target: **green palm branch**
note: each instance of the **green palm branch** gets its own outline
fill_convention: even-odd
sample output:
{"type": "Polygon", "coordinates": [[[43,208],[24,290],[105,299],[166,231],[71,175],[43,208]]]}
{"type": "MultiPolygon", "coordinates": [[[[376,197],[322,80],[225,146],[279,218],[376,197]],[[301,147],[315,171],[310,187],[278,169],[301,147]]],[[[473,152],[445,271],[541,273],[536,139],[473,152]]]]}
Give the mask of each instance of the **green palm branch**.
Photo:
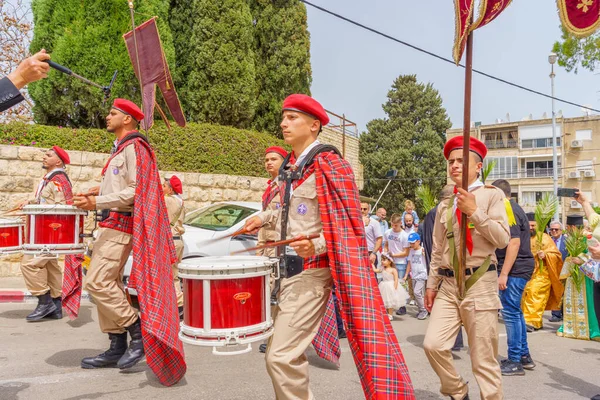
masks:
{"type": "Polygon", "coordinates": [[[482,169],[481,178],[481,179],[484,184],[486,180],[489,175],[492,171],[496,164],[496,161],[494,160],[490,162],[482,169]]]}
{"type": "Polygon", "coordinates": [[[423,186],[418,187],[416,191],[416,197],[422,202],[423,206],[424,213],[426,214],[437,205],[437,200],[435,195],[429,186],[425,185],[421,185],[423,186]]]}
{"type": "MultiPolygon", "coordinates": [[[[587,251],[587,244],[586,235],[582,228],[572,227],[567,230],[568,232],[565,241],[566,248],[570,257],[578,257],[587,251]]],[[[584,275],[579,266],[574,263],[570,263],[569,268],[569,273],[575,284],[578,291],[580,293],[584,279],[584,275]]]]}
{"type": "MultiPolygon", "coordinates": [[[[536,234],[538,251],[541,251],[543,246],[543,234],[547,225],[553,217],[558,209],[559,203],[558,198],[547,191],[542,197],[542,199],[536,204],[535,213],[535,220],[537,224],[536,230],[536,234]]],[[[543,259],[539,259],[539,267],[542,271],[544,266],[543,259]]]]}

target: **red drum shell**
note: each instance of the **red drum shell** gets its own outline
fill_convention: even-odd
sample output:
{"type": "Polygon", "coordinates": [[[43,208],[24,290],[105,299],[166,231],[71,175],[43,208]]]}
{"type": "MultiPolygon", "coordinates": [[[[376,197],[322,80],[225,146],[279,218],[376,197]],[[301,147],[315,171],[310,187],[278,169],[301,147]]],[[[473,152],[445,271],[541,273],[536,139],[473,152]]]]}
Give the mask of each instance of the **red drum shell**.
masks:
{"type": "Polygon", "coordinates": [[[24,207],[24,212],[27,216],[26,233],[23,248],[26,253],[35,253],[39,252],[44,248],[54,253],[61,254],[67,254],[84,253],[84,247],[83,241],[80,235],[84,232],[84,219],[86,212],[73,206],[63,205],[32,205],[24,207]]]}
{"type": "Polygon", "coordinates": [[[24,224],[20,220],[0,219],[0,252],[14,250],[20,250],[22,246],[23,236],[23,228],[24,224]]]}
{"type": "MultiPolygon", "coordinates": [[[[265,298],[265,276],[226,280],[209,280],[211,296],[210,308],[211,312],[211,329],[220,329],[238,328],[262,323],[266,321],[265,298]]],[[[203,280],[183,279],[184,305],[184,324],[194,328],[204,328],[203,280]]]]}

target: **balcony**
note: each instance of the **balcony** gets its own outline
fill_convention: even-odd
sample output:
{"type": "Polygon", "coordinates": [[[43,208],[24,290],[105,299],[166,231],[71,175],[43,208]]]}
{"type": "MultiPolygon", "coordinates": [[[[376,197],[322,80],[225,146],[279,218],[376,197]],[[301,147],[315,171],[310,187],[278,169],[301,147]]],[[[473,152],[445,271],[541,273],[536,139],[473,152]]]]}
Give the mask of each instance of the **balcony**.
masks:
{"type": "Polygon", "coordinates": [[[504,141],[500,140],[487,140],[486,139],[485,144],[488,149],[497,149],[514,148],[514,149],[518,148],[518,142],[515,140],[508,140],[505,145],[504,141]]]}
{"type": "MultiPolygon", "coordinates": [[[[520,170],[519,172],[501,173],[495,173],[495,171],[491,172],[486,181],[490,182],[497,179],[510,179],[533,178],[553,178],[553,172],[552,168],[534,168],[532,169],[520,170]]],[[[558,176],[560,179],[562,172],[561,167],[558,170],[558,176]]]]}

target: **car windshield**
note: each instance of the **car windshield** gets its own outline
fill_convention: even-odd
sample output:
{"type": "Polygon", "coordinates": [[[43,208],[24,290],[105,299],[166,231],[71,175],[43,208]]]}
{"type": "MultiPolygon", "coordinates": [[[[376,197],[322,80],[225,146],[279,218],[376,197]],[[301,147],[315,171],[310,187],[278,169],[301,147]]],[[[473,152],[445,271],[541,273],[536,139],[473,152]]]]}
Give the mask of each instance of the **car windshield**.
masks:
{"type": "Polygon", "coordinates": [[[220,204],[195,211],[188,215],[184,222],[187,225],[208,230],[217,231],[223,231],[228,229],[235,225],[256,212],[257,210],[239,205],[227,204],[220,204]]]}

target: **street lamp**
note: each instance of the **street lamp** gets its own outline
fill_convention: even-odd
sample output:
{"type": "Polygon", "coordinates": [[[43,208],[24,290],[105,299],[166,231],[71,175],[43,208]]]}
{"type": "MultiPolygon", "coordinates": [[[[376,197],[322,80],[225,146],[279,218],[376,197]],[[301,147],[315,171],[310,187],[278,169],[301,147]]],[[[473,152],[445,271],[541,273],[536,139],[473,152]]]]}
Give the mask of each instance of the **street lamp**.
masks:
{"type": "MultiPolygon", "coordinates": [[[[553,183],[554,195],[557,196],[558,182],[558,173],[557,150],[556,126],[555,109],[555,101],[554,80],[555,76],[554,69],[554,65],[556,62],[558,57],[556,53],[551,53],[548,57],[548,61],[551,66],[551,71],[550,75],[551,81],[552,111],[552,139],[553,161],[553,183]]],[[[554,220],[558,220],[559,216],[558,207],[554,216],[554,220]]]]}

